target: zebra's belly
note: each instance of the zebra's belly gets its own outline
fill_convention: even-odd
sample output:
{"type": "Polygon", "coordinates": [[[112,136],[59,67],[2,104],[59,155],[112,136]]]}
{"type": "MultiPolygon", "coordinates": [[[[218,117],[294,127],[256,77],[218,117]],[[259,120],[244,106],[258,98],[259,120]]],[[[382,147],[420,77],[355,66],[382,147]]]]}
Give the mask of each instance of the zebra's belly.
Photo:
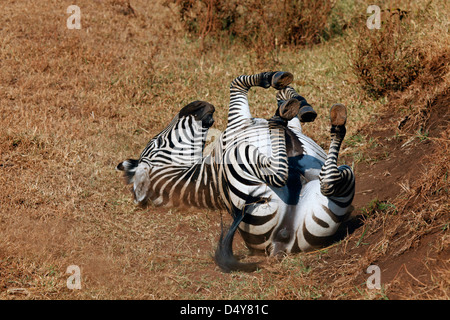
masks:
{"type": "Polygon", "coordinates": [[[320,183],[317,179],[303,185],[297,204],[286,203],[289,191],[287,187],[273,189],[266,186],[265,195],[270,200],[265,203],[254,204],[246,208],[246,217],[239,227],[242,237],[250,249],[269,252],[273,255],[282,252],[288,253],[309,250],[326,245],[344,219],[350,207],[341,208],[328,198],[322,195],[320,191],[320,183]]]}
{"type": "Polygon", "coordinates": [[[244,219],[239,226],[240,233],[249,248],[259,251],[268,251],[272,246],[273,238],[283,221],[290,220],[291,217],[287,217],[292,210],[289,209],[293,206],[288,204],[286,200],[289,196],[289,190],[287,186],[280,188],[274,188],[262,184],[248,191],[252,196],[266,200],[263,202],[244,205],[245,215],[244,219]]]}

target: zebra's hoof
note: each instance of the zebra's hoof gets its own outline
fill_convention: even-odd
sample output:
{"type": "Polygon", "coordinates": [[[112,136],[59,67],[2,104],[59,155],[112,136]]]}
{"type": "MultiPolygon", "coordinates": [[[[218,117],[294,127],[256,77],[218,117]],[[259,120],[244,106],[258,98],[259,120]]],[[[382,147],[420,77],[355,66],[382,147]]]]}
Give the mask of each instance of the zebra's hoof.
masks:
{"type": "Polygon", "coordinates": [[[272,87],[278,90],[280,90],[284,88],[290,84],[293,80],[293,74],[289,72],[278,71],[272,76],[272,80],[271,83],[272,87]]]}
{"type": "Polygon", "coordinates": [[[299,118],[301,122],[312,122],[316,119],[317,115],[317,114],[311,106],[307,105],[300,108],[298,115],[299,118]]]}
{"type": "Polygon", "coordinates": [[[283,119],[288,121],[294,118],[299,113],[300,103],[297,99],[293,98],[291,98],[283,103],[279,108],[279,116],[283,119]]]}
{"type": "Polygon", "coordinates": [[[343,104],[337,103],[332,106],[330,112],[331,125],[334,126],[342,126],[346,124],[347,116],[347,112],[346,108],[343,104]]]}

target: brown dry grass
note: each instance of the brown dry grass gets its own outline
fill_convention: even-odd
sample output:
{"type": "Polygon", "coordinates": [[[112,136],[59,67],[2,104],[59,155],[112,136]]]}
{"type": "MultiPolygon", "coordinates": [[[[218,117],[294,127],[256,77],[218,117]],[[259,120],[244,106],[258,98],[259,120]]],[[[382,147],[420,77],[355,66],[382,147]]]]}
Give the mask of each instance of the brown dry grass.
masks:
{"type": "MultiPolygon", "coordinates": [[[[324,147],[328,144],[328,107],[337,101],[348,105],[350,116],[348,138],[357,135],[362,128],[375,126],[386,99],[372,101],[359,86],[348,58],[355,45],[355,36],[350,34],[310,48],[279,48],[276,60],[255,62],[255,51],[241,45],[201,47],[201,42],[186,38],[174,7],[148,1],[76,1],[82,12],[82,30],[68,30],[66,9],[72,1],[3,1],[0,24],[0,299],[313,299],[318,298],[341,299],[416,298],[448,299],[448,135],[448,131],[430,133],[425,139],[438,146],[438,154],[430,158],[424,175],[391,202],[397,208],[395,212],[378,207],[365,217],[365,224],[331,248],[312,253],[286,257],[280,260],[256,257],[264,262],[264,269],[253,274],[221,274],[211,257],[220,229],[220,213],[213,211],[135,208],[128,189],[113,168],[119,161],[138,154],[149,138],[160,130],[184,104],[197,99],[207,100],[216,106],[216,126],[222,130],[226,123],[229,83],[236,75],[274,68],[291,71],[296,77],[294,84],[320,114],[317,120],[303,129],[324,147]],[[372,263],[380,264],[387,277],[381,291],[367,290],[365,269],[372,263]],[[66,288],[66,269],[70,264],[81,267],[82,289],[73,291],[66,288]],[[424,268],[413,268],[405,257],[415,250],[426,257],[424,268]],[[394,271],[388,266],[398,264],[394,271]]],[[[448,80],[448,72],[444,72],[422,96],[419,83],[396,100],[401,105],[398,120],[404,119],[411,107],[416,105],[399,136],[416,137],[408,146],[411,150],[422,142],[416,135],[421,118],[433,120],[430,112],[421,111],[443,93],[448,80]]],[[[424,21],[421,39],[431,34],[435,36],[448,18],[442,12],[446,4],[443,0],[426,7],[434,22],[424,21]]],[[[250,95],[254,115],[266,118],[272,114],[275,98],[272,92],[257,90],[250,95]]],[[[344,145],[343,157],[350,160],[359,152],[365,155],[372,150],[365,145],[344,145]]],[[[368,4],[363,1],[351,5],[345,2],[336,4],[343,12],[364,12],[368,4]]],[[[242,243],[237,241],[236,254],[248,254],[242,243]]]]}
{"type": "Polygon", "coordinates": [[[239,1],[204,0],[200,1],[183,0],[172,1],[176,7],[184,28],[190,34],[202,39],[209,38],[241,42],[249,44],[259,53],[259,49],[271,50],[278,45],[300,45],[320,43],[326,32],[330,36],[328,21],[335,2],[328,1],[266,1],[255,0],[239,1]]]}

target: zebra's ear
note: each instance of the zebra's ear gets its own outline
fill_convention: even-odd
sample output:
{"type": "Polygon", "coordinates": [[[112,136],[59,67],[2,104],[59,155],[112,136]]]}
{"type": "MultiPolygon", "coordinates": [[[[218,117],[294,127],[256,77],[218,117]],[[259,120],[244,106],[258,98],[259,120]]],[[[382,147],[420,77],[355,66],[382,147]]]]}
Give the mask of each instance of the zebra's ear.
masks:
{"type": "Polygon", "coordinates": [[[117,165],[116,170],[123,171],[126,179],[126,183],[129,184],[133,182],[134,175],[137,167],[139,163],[139,160],[131,159],[129,159],[122,162],[117,165]]]}
{"type": "Polygon", "coordinates": [[[135,172],[134,177],[134,181],[133,190],[136,202],[139,203],[145,202],[146,199],[148,195],[148,191],[150,186],[150,180],[149,176],[150,168],[148,164],[144,163],[141,162],[138,166],[135,172]]]}

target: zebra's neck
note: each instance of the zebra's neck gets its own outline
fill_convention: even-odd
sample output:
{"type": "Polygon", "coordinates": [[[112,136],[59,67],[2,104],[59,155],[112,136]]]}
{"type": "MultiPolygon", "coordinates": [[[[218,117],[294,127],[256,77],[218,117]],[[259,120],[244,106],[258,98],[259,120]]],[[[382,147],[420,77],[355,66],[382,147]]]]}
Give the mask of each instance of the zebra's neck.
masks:
{"type": "Polygon", "coordinates": [[[221,184],[218,180],[218,176],[217,168],[214,164],[212,155],[209,155],[199,160],[194,165],[174,165],[154,168],[150,174],[150,179],[151,183],[149,195],[150,200],[157,206],[180,207],[190,207],[220,209],[224,209],[225,206],[220,189],[221,184]]]}

